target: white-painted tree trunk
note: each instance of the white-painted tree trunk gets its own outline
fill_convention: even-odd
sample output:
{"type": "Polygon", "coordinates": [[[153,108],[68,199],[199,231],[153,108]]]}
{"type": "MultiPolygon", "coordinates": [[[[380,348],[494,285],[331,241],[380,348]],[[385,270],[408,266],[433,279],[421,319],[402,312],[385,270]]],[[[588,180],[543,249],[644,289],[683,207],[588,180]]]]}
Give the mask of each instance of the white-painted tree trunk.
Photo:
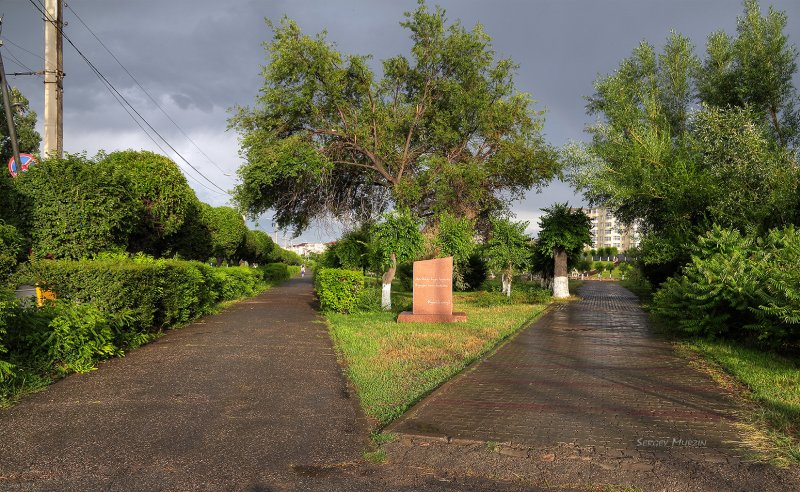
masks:
{"type": "Polygon", "coordinates": [[[567,258],[567,252],[562,248],[557,248],[554,252],[554,268],[553,291],[553,298],[565,298],[569,297],[567,258]]]}
{"type": "Polygon", "coordinates": [[[553,288],[553,294],[554,298],[565,298],[569,297],[568,281],[568,277],[564,276],[554,277],[553,288]]]}
{"type": "Polygon", "coordinates": [[[511,287],[512,279],[510,275],[503,273],[501,277],[502,287],[502,293],[510,297],[511,295],[511,287]]]}
{"type": "Polygon", "coordinates": [[[382,284],[382,298],[381,303],[382,309],[387,310],[391,310],[391,283],[387,284],[382,284]]]}

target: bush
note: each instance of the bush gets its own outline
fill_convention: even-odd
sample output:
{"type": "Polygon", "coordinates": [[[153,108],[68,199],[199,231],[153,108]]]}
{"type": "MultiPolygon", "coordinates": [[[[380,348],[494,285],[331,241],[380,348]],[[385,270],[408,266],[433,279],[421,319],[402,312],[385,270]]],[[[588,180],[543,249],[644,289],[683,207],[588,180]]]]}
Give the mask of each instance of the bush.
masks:
{"type": "Polygon", "coordinates": [[[271,263],[260,267],[265,280],[272,282],[281,282],[287,280],[291,277],[288,266],[283,263],[271,263]]]}
{"type": "Polygon", "coordinates": [[[49,365],[53,366],[62,374],[73,372],[83,373],[93,370],[97,361],[105,359],[121,352],[114,344],[114,331],[108,318],[95,307],[89,304],[79,304],[62,301],[58,303],[57,314],[49,324],[49,333],[40,348],[46,349],[49,365]]]}
{"type": "Polygon", "coordinates": [[[396,270],[396,277],[399,281],[403,289],[407,292],[412,292],[413,288],[413,263],[404,263],[399,265],[396,270]]]}
{"type": "Polygon", "coordinates": [[[219,300],[232,300],[252,295],[256,292],[259,286],[263,285],[263,275],[259,270],[246,267],[226,267],[213,269],[213,273],[220,286],[219,292],[220,296],[219,300]]]}
{"type": "Polygon", "coordinates": [[[381,303],[382,299],[382,293],[380,285],[366,286],[359,292],[355,308],[355,311],[365,313],[382,312],[383,310],[381,303]]]}
{"type": "Polygon", "coordinates": [[[800,262],[800,232],[793,227],[770,231],[766,237],[745,236],[736,231],[716,227],[698,240],[689,264],[685,266],[682,275],[668,279],[654,296],[653,312],[688,333],[710,336],[724,335],[738,337],[753,335],[765,345],[780,346],[797,342],[800,338],[800,271],[797,267],[800,262]]]}
{"type": "Polygon", "coordinates": [[[0,383],[7,378],[13,376],[13,365],[9,362],[4,360],[8,351],[5,345],[5,341],[8,325],[15,313],[14,312],[15,303],[12,294],[0,288],[0,383]]]}
{"type": "Polygon", "coordinates": [[[17,264],[24,249],[23,245],[24,241],[22,236],[14,226],[5,224],[0,221],[0,281],[4,281],[7,275],[11,273],[17,264]]]}
{"type": "Polygon", "coordinates": [[[262,272],[244,267],[213,268],[198,262],[175,260],[156,260],[140,257],[131,260],[109,259],[72,261],[68,260],[33,261],[29,266],[29,277],[43,287],[54,291],[58,298],[71,300],[80,303],[90,303],[106,315],[125,316],[129,321],[125,330],[137,332],[155,331],[186,321],[210,311],[218,302],[251,295],[263,285],[262,272]]]}
{"type": "Polygon", "coordinates": [[[360,293],[364,285],[364,278],[362,273],[358,271],[338,269],[322,269],[315,274],[315,288],[322,310],[343,313],[349,313],[354,311],[358,302],[360,293]]]}
{"type": "Polygon", "coordinates": [[[486,282],[483,287],[487,290],[477,292],[471,302],[477,306],[482,307],[490,307],[513,304],[541,304],[548,303],[551,298],[551,291],[538,286],[520,282],[515,282],[512,288],[512,294],[510,297],[500,292],[500,285],[496,282],[486,282]]]}

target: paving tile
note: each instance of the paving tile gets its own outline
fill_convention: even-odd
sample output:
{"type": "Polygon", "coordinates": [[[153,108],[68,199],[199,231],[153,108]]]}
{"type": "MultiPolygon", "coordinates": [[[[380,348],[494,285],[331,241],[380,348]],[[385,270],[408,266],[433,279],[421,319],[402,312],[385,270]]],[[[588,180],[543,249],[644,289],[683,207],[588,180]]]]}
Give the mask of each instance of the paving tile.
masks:
{"type": "Polygon", "coordinates": [[[635,296],[617,284],[608,282],[586,282],[580,292],[581,300],[558,305],[491,356],[433,393],[390,427],[391,432],[421,434],[435,430],[440,435],[463,439],[480,439],[539,447],[570,443],[580,446],[607,445],[620,450],[623,456],[637,456],[641,452],[680,448],[734,450],[740,439],[735,427],[737,405],[709,377],[693,368],[675,354],[670,344],[654,335],[635,296]]]}

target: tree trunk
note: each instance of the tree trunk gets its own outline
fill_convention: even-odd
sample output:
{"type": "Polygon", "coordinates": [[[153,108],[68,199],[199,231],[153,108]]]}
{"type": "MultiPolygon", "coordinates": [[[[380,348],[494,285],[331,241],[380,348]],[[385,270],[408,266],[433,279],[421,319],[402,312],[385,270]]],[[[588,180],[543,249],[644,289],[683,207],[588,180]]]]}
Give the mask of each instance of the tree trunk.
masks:
{"type": "Polygon", "coordinates": [[[391,308],[391,284],[395,276],[397,263],[396,262],[396,257],[395,252],[391,253],[392,266],[384,274],[382,278],[382,298],[381,303],[382,309],[389,311],[391,308]]]}
{"type": "Polygon", "coordinates": [[[563,248],[559,248],[554,251],[554,270],[553,293],[553,298],[565,298],[569,297],[567,262],[567,253],[563,248]]]}
{"type": "Polygon", "coordinates": [[[511,295],[512,273],[511,269],[502,272],[501,276],[502,288],[502,293],[510,297],[511,295]]]}
{"type": "Polygon", "coordinates": [[[382,294],[381,303],[382,309],[387,310],[387,311],[391,310],[391,283],[387,284],[382,284],[382,294]]]}

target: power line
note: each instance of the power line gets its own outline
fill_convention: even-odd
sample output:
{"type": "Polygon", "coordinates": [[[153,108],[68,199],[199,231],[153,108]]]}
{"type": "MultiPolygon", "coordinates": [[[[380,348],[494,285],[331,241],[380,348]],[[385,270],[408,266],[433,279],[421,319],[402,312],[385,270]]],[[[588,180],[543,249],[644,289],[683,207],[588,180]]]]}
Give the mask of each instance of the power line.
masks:
{"type": "Polygon", "coordinates": [[[122,63],[117,57],[96,34],[83,20],[71,6],[67,4],[67,8],[71,11],[80,22],[117,63],[134,82],[147,96],[155,105],[169,120],[179,131],[206,159],[210,163],[226,176],[230,176],[230,174],[226,173],[217,163],[212,160],[178,124],[163,108],[151,94],[150,92],[146,90],[126,67],[122,63]]]}
{"type": "Polygon", "coordinates": [[[4,41],[9,43],[19,49],[44,61],[43,57],[31,51],[30,51],[23,47],[6,38],[4,41]]]}
{"type": "MultiPolygon", "coordinates": [[[[63,29],[56,24],[57,28],[61,34],[83,59],[95,74],[123,107],[127,106],[150,130],[153,134],[157,135],[166,146],[200,176],[213,186],[219,190],[219,192],[202,185],[207,189],[213,192],[230,196],[230,193],[220,187],[206,176],[193,165],[164,138],[133,106],[99,70],[63,31],[63,29]]],[[[35,0],[29,0],[30,4],[38,11],[50,22],[54,22],[41,4],[35,0]]],[[[132,114],[128,112],[129,115],[141,126],[132,114]]],[[[146,131],[144,132],[154,141],[153,137],[146,131]]],[[[156,143],[159,148],[161,147],[156,143]]]]}
{"type": "Polygon", "coordinates": [[[16,58],[10,51],[6,51],[6,55],[9,57],[9,61],[10,61],[24,70],[26,70],[32,72],[33,70],[28,67],[23,63],[16,58]]]}
{"type": "MultiPolygon", "coordinates": [[[[6,51],[10,61],[17,65],[31,74],[36,75],[41,77],[42,75],[38,73],[29,67],[19,59],[10,51],[6,51]]],[[[6,39],[2,41],[7,41],[6,39]]]]}

